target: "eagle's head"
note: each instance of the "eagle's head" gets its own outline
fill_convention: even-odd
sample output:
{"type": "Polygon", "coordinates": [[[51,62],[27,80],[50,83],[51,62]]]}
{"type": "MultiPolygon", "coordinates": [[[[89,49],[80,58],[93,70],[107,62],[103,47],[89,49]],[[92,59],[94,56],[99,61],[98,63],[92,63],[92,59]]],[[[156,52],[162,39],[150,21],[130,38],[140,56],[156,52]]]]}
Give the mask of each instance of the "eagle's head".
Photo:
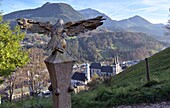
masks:
{"type": "Polygon", "coordinates": [[[58,27],[60,27],[64,25],[64,21],[62,19],[58,19],[56,24],[57,24],[58,27]]]}

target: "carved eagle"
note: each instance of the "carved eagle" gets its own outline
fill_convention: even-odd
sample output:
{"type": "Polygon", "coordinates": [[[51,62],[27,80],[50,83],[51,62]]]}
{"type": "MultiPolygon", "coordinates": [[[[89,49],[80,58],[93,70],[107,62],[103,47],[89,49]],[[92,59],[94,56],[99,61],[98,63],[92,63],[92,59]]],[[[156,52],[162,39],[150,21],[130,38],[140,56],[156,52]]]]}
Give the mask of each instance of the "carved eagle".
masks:
{"type": "MultiPolygon", "coordinates": [[[[102,17],[104,16],[98,16],[98,17],[90,19],[84,20],[73,22],[72,21],[68,22],[63,25],[64,33],[65,31],[68,36],[74,36],[80,33],[85,32],[88,30],[92,30],[97,28],[99,26],[103,24],[102,20],[106,20],[102,17]]],[[[38,22],[28,19],[24,18],[21,18],[17,19],[18,24],[21,28],[22,29],[27,29],[27,30],[32,32],[32,33],[49,34],[49,32],[50,32],[52,28],[52,24],[49,22],[43,23],[45,22],[38,22]]]]}
{"type": "Polygon", "coordinates": [[[47,49],[53,49],[51,50],[62,49],[60,50],[61,52],[63,47],[64,48],[66,47],[66,43],[64,38],[63,36],[64,32],[67,36],[76,36],[77,34],[86,32],[86,31],[95,29],[99,26],[103,24],[103,22],[101,21],[106,20],[102,17],[104,16],[98,16],[98,17],[90,19],[77,21],[75,22],[69,21],[71,22],[64,23],[64,21],[60,19],[59,19],[55,25],[53,25],[49,22],[39,22],[32,20],[24,18],[21,18],[17,19],[18,25],[19,25],[21,29],[26,29],[31,32],[34,33],[44,34],[47,35],[51,35],[51,39],[48,44],[47,49]]]}

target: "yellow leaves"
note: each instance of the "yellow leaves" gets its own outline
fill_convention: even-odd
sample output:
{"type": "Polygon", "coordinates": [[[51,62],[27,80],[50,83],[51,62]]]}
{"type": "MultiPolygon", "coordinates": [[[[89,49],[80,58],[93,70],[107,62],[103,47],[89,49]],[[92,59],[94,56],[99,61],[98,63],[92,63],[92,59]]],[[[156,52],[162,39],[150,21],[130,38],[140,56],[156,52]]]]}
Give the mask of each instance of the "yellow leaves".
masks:
{"type": "Polygon", "coordinates": [[[22,48],[20,44],[20,40],[21,41],[24,39],[25,35],[25,34],[21,32],[19,27],[15,27],[14,30],[11,30],[9,24],[10,23],[0,23],[0,74],[4,74],[2,75],[8,74],[18,66],[22,66],[26,64],[29,59],[28,54],[26,51],[22,50],[22,48]]]}

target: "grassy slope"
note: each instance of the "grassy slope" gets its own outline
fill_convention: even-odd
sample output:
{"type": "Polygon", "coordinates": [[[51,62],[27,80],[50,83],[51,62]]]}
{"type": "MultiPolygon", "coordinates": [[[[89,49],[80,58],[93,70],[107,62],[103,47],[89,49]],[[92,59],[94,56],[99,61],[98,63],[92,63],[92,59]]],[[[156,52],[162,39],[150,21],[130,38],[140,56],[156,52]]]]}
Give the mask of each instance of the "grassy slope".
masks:
{"type": "Polygon", "coordinates": [[[143,61],[136,65],[131,67],[125,71],[104,82],[104,83],[99,84],[96,89],[81,93],[73,96],[73,101],[72,99],[73,104],[73,108],[89,108],[90,105],[90,108],[102,108],[120,105],[125,104],[125,105],[130,104],[146,103],[150,103],[162,101],[166,101],[170,100],[170,48],[167,49],[157,54],[156,54],[150,58],[149,57],[150,71],[151,81],[149,82],[146,81],[145,66],[145,62],[143,61]]]}

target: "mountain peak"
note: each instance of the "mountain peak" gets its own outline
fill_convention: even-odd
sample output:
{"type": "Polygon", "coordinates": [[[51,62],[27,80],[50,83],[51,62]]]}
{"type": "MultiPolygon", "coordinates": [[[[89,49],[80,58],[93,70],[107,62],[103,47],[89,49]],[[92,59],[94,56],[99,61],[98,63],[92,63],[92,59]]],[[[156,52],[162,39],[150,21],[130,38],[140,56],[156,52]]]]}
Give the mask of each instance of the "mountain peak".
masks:
{"type": "Polygon", "coordinates": [[[139,15],[135,15],[135,16],[129,18],[129,20],[137,19],[138,20],[143,20],[148,21],[146,20],[140,16],[139,15]]]}
{"type": "Polygon", "coordinates": [[[88,9],[79,10],[82,11],[96,11],[99,12],[97,10],[90,8],[86,8],[88,9]]]}
{"type": "Polygon", "coordinates": [[[100,13],[100,12],[96,10],[91,8],[86,8],[88,9],[79,10],[79,12],[85,14],[83,13],[91,14],[100,15],[98,14],[102,14],[104,13],[100,13]]]}
{"type": "Polygon", "coordinates": [[[137,15],[136,15],[131,18],[143,18],[141,16],[137,15]]]}
{"type": "Polygon", "coordinates": [[[43,5],[50,5],[52,3],[49,2],[47,2],[43,5]]]}
{"type": "Polygon", "coordinates": [[[150,22],[138,15],[136,15],[132,17],[127,19],[128,20],[132,22],[134,22],[138,24],[142,24],[146,25],[147,24],[152,24],[150,22]]]}
{"type": "Polygon", "coordinates": [[[53,7],[57,8],[65,6],[73,8],[68,4],[64,3],[54,3],[46,2],[46,3],[41,6],[44,7],[51,7],[55,8],[53,7]]]}

